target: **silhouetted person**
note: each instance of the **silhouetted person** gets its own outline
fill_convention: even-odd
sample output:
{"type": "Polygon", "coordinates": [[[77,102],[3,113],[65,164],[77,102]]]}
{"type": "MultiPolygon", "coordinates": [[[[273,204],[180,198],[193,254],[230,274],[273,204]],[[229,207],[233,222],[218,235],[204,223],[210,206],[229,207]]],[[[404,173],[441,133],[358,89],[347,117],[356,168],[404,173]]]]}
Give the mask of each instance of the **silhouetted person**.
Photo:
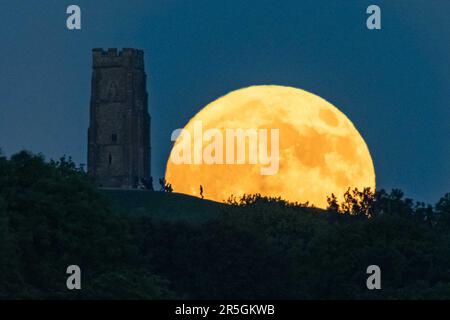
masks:
{"type": "Polygon", "coordinates": [[[201,184],[200,187],[200,195],[202,199],[204,198],[203,193],[203,188],[201,184]]]}
{"type": "Polygon", "coordinates": [[[166,190],[166,184],[165,179],[161,178],[159,178],[159,183],[161,187],[162,188],[159,190],[164,191],[166,190]]]}
{"type": "Polygon", "coordinates": [[[154,191],[153,184],[153,178],[151,177],[147,179],[144,179],[146,178],[141,179],[141,183],[142,183],[145,189],[152,191],[154,191]]]}

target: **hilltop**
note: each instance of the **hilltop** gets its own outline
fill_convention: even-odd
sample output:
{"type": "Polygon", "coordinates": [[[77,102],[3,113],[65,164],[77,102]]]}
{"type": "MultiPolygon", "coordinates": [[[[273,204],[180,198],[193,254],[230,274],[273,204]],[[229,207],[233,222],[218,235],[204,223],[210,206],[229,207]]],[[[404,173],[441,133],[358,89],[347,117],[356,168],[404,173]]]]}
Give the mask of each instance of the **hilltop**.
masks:
{"type": "Polygon", "coordinates": [[[101,192],[107,197],[111,204],[117,211],[129,214],[147,214],[156,220],[183,220],[191,222],[200,223],[217,217],[226,204],[203,199],[183,194],[154,191],[140,190],[112,189],[102,189],[101,192]]]}

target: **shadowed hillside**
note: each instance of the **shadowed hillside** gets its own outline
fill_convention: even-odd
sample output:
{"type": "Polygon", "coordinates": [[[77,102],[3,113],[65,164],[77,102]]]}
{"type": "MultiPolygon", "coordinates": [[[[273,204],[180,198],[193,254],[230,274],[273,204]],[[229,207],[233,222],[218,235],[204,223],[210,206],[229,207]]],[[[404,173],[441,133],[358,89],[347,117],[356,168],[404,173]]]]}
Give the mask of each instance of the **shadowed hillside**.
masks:
{"type": "Polygon", "coordinates": [[[372,192],[368,189],[347,191],[341,204],[333,194],[328,199],[329,209],[320,210],[274,198],[251,195],[230,199],[226,205],[179,194],[143,191],[98,190],[86,173],[67,160],[45,162],[43,157],[21,152],[8,159],[0,155],[0,298],[7,299],[166,299],[170,298],[231,299],[450,299],[450,193],[443,196],[434,207],[405,198],[400,190],[372,192]],[[66,288],[66,267],[77,264],[83,272],[83,290],[73,292],[66,288]],[[367,267],[376,264],[382,271],[382,290],[367,290],[367,267]]]}
{"type": "Polygon", "coordinates": [[[102,192],[107,198],[111,200],[111,203],[116,210],[129,214],[147,214],[157,220],[183,220],[200,223],[217,217],[220,213],[225,204],[198,198],[184,194],[138,190],[103,189],[102,192]]]}

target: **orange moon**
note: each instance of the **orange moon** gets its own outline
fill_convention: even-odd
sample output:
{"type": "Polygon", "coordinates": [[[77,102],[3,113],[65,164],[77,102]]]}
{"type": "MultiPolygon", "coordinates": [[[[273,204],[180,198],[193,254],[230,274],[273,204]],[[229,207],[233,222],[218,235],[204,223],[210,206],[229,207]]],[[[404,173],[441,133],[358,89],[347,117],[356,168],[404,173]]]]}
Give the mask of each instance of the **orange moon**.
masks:
{"type": "MultiPolygon", "coordinates": [[[[369,187],[375,191],[375,172],[371,156],[364,140],[350,120],[334,106],[318,96],[303,90],[291,87],[271,85],[261,85],[248,87],[231,92],[210,103],[194,116],[182,130],[195,137],[195,125],[201,123],[204,132],[211,128],[225,136],[226,129],[268,129],[278,129],[279,134],[278,155],[279,162],[276,173],[267,175],[261,174],[261,168],[268,165],[260,163],[229,163],[224,161],[212,163],[177,162],[172,160],[177,146],[181,143],[186,144],[185,136],[181,140],[182,134],[177,138],[166,166],[166,181],[172,185],[173,191],[199,197],[201,184],[204,198],[222,202],[232,195],[239,197],[245,194],[259,193],[268,196],[280,197],[292,202],[308,202],[319,208],[326,208],[328,196],[333,193],[341,200],[344,192],[349,188],[360,188],[369,187]]],[[[205,141],[205,136],[193,139],[187,144],[195,151],[194,143],[199,142],[206,146],[211,141],[205,141]]],[[[268,155],[273,154],[274,148],[270,143],[275,140],[268,135],[268,155]]],[[[226,153],[226,142],[218,145],[226,153]]],[[[244,152],[248,160],[249,154],[249,146],[244,152]]]]}

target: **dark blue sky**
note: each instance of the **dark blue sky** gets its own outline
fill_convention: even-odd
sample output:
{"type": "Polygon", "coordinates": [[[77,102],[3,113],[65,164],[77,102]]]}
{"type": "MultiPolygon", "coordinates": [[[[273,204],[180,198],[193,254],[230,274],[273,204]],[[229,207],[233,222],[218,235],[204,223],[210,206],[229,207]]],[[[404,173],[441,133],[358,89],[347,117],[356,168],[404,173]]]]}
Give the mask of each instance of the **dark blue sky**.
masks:
{"type": "Polygon", "coordinates": [[[255,84],[274,84],[294,86],[314,93],[333,103],[351,119],[366,141],[374,161],[378,187],[387,188],[398,187],[415,199],[434,203],[446,192],[450,192],[450,32],[450,0],[421,1],[417,0],[376,1],[352,0],[301,1],[231,0],[224,1],[208,0],[177,1],[173,0],[121,1],[106,0],[86,1],[1,1],[0,7],[0,146],[7,155],[24,148],[54,158],[67,154],[79,163],[86,163],[91,64],[91,49],[95,47],[136,47],[144,50],[148,75],[149,105],[152,118],[153,177],[162,177],[171,145],[170,136],[173,129],[181,127],[198,111],[210,101],[232,90],[255,84]],[[382,31],[370,31],[365,28],[366,9],[369,4],[378,4],[382,10],[382,31]],[[66,6],[77,3],[82,9],[82,31],[66,30],[66,6]]]}

